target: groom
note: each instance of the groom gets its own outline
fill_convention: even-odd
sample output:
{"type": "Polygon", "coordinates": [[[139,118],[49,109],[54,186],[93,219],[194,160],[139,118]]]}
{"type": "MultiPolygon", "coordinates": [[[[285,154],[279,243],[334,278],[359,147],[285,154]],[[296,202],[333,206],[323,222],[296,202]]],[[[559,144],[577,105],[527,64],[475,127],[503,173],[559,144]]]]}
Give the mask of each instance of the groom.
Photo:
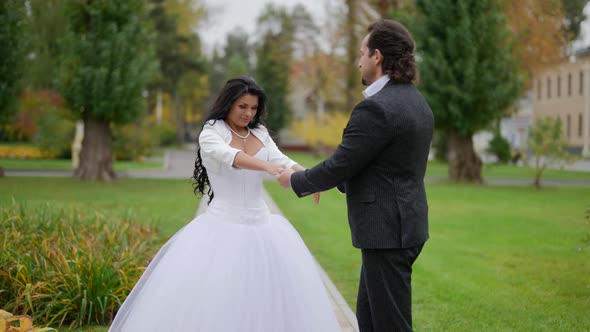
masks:
{"type": "Polygon", "coordinates": [[[359,64],[363,84],[368,87],[362,92],[366,98],[355,107],[343,134],[342,141],[332,156],[313,168],[300,172],[286,171],[277,178],[285,188],[291,187],[299,197],[336,187],[346,193],[349,219],[353,245],[362,250],[362,263],[356,310],[360,332],[412,331],[411,300],[411,280],[412,266],[428,237],[428,209],[426,195],[423,181],[433,132],[434,121],[431,109],[423,97],[412,83],[417,79],[417,70],[414,57],[415,44],[411,35],[405,27],[396,21],[383,20],[369,26],[368,33],[361,43],[359,64]]]}

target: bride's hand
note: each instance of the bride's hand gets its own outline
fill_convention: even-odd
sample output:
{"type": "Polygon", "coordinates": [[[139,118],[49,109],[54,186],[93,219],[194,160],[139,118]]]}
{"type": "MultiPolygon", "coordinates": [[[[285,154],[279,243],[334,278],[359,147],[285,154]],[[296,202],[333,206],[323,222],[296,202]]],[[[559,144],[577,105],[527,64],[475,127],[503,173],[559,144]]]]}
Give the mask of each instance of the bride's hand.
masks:
{"type": "Polygon", "coordinates": [[[274,176],[280,175],[281,173],[285,171],[285,167],[286,166],[269,163],[268,164],[265,171],[271,175],[274,176]]]}
{"type": "Polygon", "coordinates": [[[315,192],[317,193],[313,193],[313,200],[315,204],[319,204],[320,200],[320,198],[321,192],[315,192]]]}

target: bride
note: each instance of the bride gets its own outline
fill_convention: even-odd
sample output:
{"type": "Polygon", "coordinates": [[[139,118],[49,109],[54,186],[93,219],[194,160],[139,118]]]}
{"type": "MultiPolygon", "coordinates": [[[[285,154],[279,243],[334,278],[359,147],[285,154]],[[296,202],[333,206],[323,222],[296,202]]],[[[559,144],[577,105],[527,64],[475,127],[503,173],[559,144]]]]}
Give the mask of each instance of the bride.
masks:
{"type": "MultiPolygon", "coordinates": [[[[228,80],[212,107],[201,132],[194,174],[195,193],[206,194],[210,197],[208,210],[179,231],[161,248],[119,310],[109,331],[133,332],[137,331],[310,332],[330,332],[339,330],[334,313],[312,257],[296,230],[281,216],[271,214],[261,196],[263,178],[279,175],[287,166],[299,171],[303,168],[282,154],[261,122],[265,112],[266,95],[253,79],[244,77],[228,80]]],[[[319,202],[319,193],[313,199],[319,202]]]]}

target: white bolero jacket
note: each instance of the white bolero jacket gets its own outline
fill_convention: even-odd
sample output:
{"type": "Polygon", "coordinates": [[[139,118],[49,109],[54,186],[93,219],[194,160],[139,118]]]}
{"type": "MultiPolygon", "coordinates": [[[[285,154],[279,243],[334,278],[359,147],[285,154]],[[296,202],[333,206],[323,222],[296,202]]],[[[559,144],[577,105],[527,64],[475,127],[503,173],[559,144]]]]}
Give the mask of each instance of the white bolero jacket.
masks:
{"type": "MultiPolygon", "coordinates": [[[[213,173],[219,173],[223,168],[232,168],[236,154],[242,150],[237,149],[230,146],[232,138],[231,132],[224,120],[210,120],[204,126],[199,136],[199,146],[203,164],[207,171],[213,173]]],[[[260,124],[258,128],[251,129],[251,133],[260,140],[268,152],[269,157],[268,161],[274,164],[284,165],[290,168],[297,163],[283,154],[278,148],[268,132],[267,128],[260,124]]]]}

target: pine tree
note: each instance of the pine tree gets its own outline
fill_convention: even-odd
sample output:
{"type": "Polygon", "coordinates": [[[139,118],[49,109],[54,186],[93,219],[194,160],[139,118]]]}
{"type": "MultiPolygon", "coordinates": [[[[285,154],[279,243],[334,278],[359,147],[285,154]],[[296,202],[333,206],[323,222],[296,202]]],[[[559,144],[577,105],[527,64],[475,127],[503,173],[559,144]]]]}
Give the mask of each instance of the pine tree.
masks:
{"type": "Polygon", "coordinates": [[[264,32],[263,33],[262,41],[257,50],[256,79],[267,94],[267,115],[266,122],[269,128],[276,132],[286,124],[290,110],[290,106],[287,99],[289,90],[289,81],[293,56],[294,26],[290,14],[282,7],[276,7],[272,5],[268,5],[263,13],[259,18],[259,24],[264,32]]]}
{"type": "MultiPolygon", "coordinates": [[[[20,0],[6,1],[0,3],[0,108],[0,125],[8,122],[17,110],[17,100],[21,87],[21,80],[24,70],[23,64],[25,59],[26,46],[24,34],[25,2],[20,0]]],[[[4,170],[0,167],[0,176],[4,175],[4,170]]]]}
{"type": "Polygon", "coordinates": [[[574,40],[579,37],[581,29],[581,24],[586,18],[584,11],[584,7],[588,4],[589,0],[561,0],[562,10],[565,17],[564,24],[564,31],[566,40],[570,41],[574,40]]]}
{"type": "MultiPolygon", "coordinates": [[[[169,94],[173,101],[173,110],[176,127],[176,145],[184,144],[185,132],[185,123],[186,111],[183,100],[187,98],[182,92],[181,83],[199,76],[193,74],[205,72],[201,53],[201,44],[198,35],[191,30],[191,22],[195,24],[194,20],[199,20],[204,14],[201,7],[192,7],[197,4],[192,1],[183,1],[149,0],[150,8],[149,17],[155,31],[155,48],[160,70],[154,87],[169,94]]],[[[192,82],[196,87],[198,82],[192,82]]]]}
{"type": "MultiPolygon", "coordinates": [[[[243,30],[237,29],[227,34],[226,39],[226,44],[224,48],[223,66],[224,74],[224,82],[231,78],[238,76],[252,76],[252,70],[250,60],[252,58],[252,47],[248,40],[249,38],[247,33],[243,30]]],[[[217,94],[219,90],[213,93],[217,94]]]]}
{"type": "Polygon", "coordinates": [[[24,31],[25,13],[25,1],[21,0],[15,0],[13,1],[5,1],[0,4],[0,109],[0,124],[9,120],[12,115],[16,112],[17,108],[16,102],[22,85],[21,79],[24,72],[24,64],[26,48],[24,31]]]}
{"type": "Polygon", "coordinates": [[[30,41],[30,51],[34,56],[29,57],[27,63],[27,86],[36,89],[56,89],[57,81],[57,77],[59,76],[61,51],[60,46],[60,38],[65,34],[67,25],[64,8],[66,0],[28,0],[28,6],[30,10],[30,15],[28,15],[27,25],[28,31],[27,37],[30,41]]]}
{"type": "Polygon", "coordinates": [[[417,51],[420,61],[421,78],[420,89],[425,95],[435,115],[436,128],[445,132],[448,144],[447,156],[449,164],[449,176],[452,181],[481,182],[481,161],[474,151],[472,137],[478,131],[487,127],[505,114],[506,110],[515,100],[520,92],[521,80],[514,58],[505,17],[499,0],[417,0],[418,15],[414,30],[418,46],[417,51]]]}
{"type": "Polygon", "coordinates": [[[83,179],[92,180],[110,180],[116,177],[112,164],[111,124],[124,124],[136,120],[144,110],[144,102],[142,94],[155,67],[148,34],[145,25],[145,2],[141,0],[122,1],[110,0],[99,1],[86,0],[67,2],[68,31],[64,39],[62,76],[60,82],[60,89],[71,110],[84,121],[84,136],[80,158],[80,166],[75,173],[83,179]]]}

